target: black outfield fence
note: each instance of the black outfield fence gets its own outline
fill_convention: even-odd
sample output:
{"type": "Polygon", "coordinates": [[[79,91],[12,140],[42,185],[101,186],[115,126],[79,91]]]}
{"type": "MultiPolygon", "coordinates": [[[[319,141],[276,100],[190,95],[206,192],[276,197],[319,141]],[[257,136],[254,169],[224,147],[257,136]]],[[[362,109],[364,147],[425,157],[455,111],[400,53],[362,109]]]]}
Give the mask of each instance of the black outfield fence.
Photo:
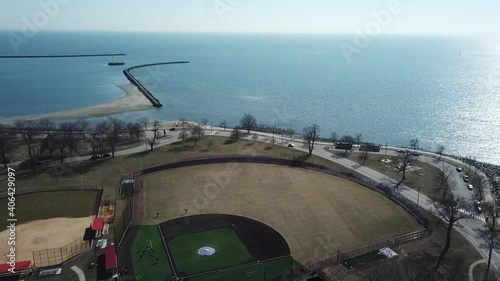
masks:
{"type": "Polygon", "coordinates": [[[121,211],[121,215],[122,216],[117,219],[115,219],[115,225],[113,228],[113,242],[119,247],[121,242],[132,219],[133,215],[133,196],[131,196],[124,200],[123,200],[125,205],[122,212],[121,211]]]}

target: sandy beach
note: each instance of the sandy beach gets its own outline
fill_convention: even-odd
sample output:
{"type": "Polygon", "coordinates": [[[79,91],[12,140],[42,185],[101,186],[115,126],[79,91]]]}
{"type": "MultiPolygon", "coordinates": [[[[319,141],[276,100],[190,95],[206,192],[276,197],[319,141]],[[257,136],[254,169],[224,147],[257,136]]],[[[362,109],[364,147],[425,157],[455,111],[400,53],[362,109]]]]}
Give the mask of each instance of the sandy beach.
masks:
{"type": "Polygon", "coordinates": [[[0,123],[11,123],[19,119],[39,120],[42,119],[59,119],[87,117],[98,117],[107,116],[112,114],[123,113],[133,111],[137,111],[154,108],[151,103],[138,89],[135,85],[130,83],[124,85],[116,86],[127,92],[126,96],[121,98],[97,105],[87,107],[64,111],[50,113],[19,118],[4,120],[0,121],[0,123]]]}

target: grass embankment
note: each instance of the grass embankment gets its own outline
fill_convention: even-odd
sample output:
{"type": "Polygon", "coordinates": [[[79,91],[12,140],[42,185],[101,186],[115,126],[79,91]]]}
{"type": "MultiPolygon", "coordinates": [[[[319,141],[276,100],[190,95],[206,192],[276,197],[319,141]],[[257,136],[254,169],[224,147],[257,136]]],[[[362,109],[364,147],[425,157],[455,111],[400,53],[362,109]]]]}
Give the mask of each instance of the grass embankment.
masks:
{"type": "MultiPolygon", "coordinates": [[[[439,169],[428,163],[420,162],[417,157],[415,164],[406,173],[406,180],[402,183],[419,191],[434,200],[438,200],[440,198],[440,194],[436,186],[436,179],[443,173],[439,169]]],[[[387,164],[381,161],[383,159],[388,159],[394,162],[397,158],[394,156],[386,156],[379,154],[369,154],[364,164],[362,153],[354,152],[346,153],[336,150],[330,150],[335,156],[346,158],[359,164],[365,166],[388,176],[396,181],[400,181],[402,177],[402,173],[397,171],[392,164],[387,164]]]]}

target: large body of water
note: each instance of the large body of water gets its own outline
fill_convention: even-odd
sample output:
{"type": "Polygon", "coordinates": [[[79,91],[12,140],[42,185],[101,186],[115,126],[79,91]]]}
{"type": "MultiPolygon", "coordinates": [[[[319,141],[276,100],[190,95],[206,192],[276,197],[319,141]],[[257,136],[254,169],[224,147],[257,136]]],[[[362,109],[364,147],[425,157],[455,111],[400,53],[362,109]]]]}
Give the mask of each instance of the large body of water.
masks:
{"type": "MultiPolygon", "coordinates": [[[[133,72],[154,94],[164,104],[163,108],[116,115],[130,121],[146,115],[163,121],[177,120],[181,117],[196,121],[206,118],[215,125],[225,120],[230,124],[237,124],[244,113],[253,114],[259,123],[291,127],[299,131],[304,127],[316,123],[321,126],[321,136],[328,137],[334,130],[338,135],[362,133],[365,140],[392,145],[408,146],[410,138],[418,138],[422,147],[433,150],[440,144],[446,145],[446,152],[500,164],[500,151],[498,144],[500,137],[500,37],[448,36],[381,36],[375,38],[348,62],[339,47],[340,42],[352,43],[355,36],[341,35],[225,35],[203,34],[117,33],[40,33],[19,47],[19,52],[15,53],[7,38],[7,31],[0,34],[0,55],[43,55],[81,53],[127,53],[126,57],[114,58],[126,62],[128,66],[147,63],[181,60],[190,60],[190,64],[164,66],[140,69],[133,72]]],[[[0,59],[0,119],[65,110],[96,104],[123,96],[123,92],[114,85],[128,83],[121,72],[124,67],[108,67],[109,58],[59,58],[55,59],[0,59]]]]}

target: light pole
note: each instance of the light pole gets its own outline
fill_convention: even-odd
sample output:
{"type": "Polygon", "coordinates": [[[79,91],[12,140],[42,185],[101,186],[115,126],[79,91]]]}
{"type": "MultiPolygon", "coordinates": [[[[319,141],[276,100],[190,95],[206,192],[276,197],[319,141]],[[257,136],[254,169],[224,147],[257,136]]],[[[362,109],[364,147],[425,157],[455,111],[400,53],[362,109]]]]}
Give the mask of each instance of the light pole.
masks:
{"type": "Polygon", "coordinates": [[[387,155],[387,148],[388,144],[386,141],[385,152],[385,158],[387,155]]]}
{"type": "Polygon", "coordinates": [[[418,186],[418,190],[417,199],[416,207],[418,207],[419,203],[419,198],[420,190],[420,186],[418,186]]]}

